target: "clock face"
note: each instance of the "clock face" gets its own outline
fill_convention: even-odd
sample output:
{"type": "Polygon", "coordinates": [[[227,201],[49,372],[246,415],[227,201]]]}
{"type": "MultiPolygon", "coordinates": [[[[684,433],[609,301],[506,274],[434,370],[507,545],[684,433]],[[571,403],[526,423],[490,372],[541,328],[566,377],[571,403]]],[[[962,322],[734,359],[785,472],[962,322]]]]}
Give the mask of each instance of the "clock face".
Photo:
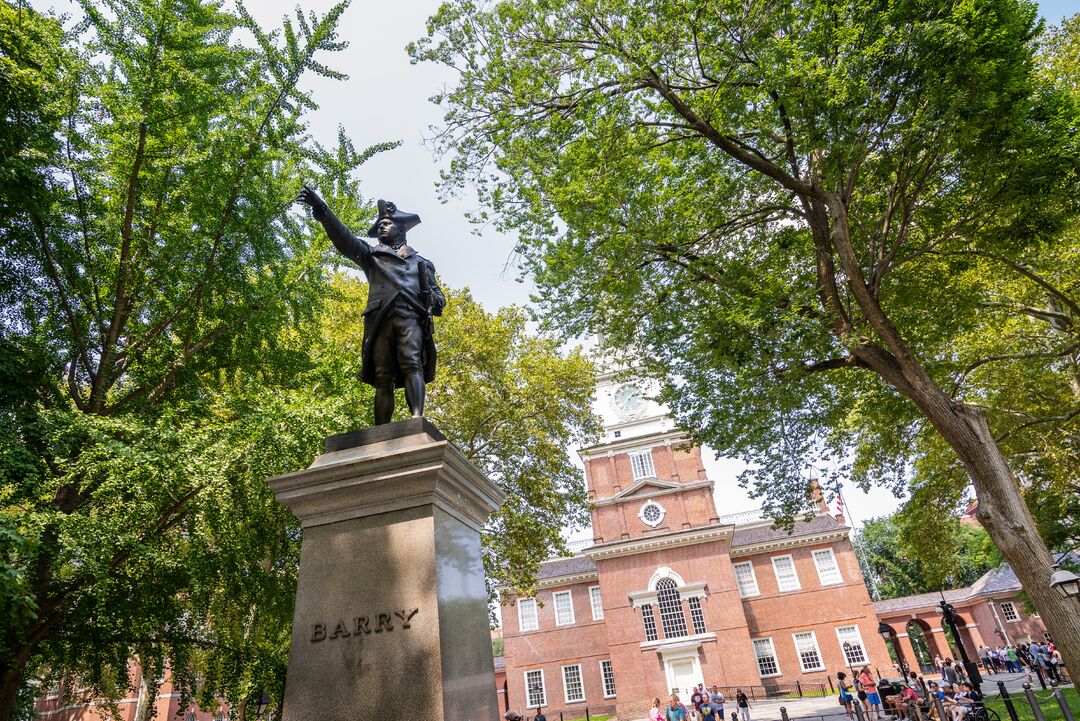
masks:
{"type": "Polygon", "coordinates": [[[645,406],[646,402],[641,391],[636,387],[632,385],[623,385],[616,390],[613,395],[613,400],[614,406],[618,414],[623,417],[630,417],[643,410],[645,406]]]}

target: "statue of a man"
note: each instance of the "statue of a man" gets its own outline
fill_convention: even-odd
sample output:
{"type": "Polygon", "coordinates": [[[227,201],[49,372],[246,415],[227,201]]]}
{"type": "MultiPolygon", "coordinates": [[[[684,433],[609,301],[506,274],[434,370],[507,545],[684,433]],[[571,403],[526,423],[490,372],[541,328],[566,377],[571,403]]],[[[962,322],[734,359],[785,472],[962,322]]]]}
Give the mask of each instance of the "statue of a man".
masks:
{"type": "Polygon", "coordinates": [[[374,419],[377,426],[390,422],[394,409],[394,392],[396,387],[403,387],[412,417],[423,416],[426,383],[435,380],[436,352],[433,340],[433,316],[441,315],[446,300],[436,281],[434,265],[406,244],[406,232],[421,222],[418,215],[399,211],[393,202],[378,200],[378,218],[366,234],[379,240],[374,246],[352,234],[314,190],[305,186],[297,199],[312,208],[314,218],[320,221],[337,250],[362,268],[369,282],[368,302],[364,311],[361,380],[375,387],[374,419]]]}

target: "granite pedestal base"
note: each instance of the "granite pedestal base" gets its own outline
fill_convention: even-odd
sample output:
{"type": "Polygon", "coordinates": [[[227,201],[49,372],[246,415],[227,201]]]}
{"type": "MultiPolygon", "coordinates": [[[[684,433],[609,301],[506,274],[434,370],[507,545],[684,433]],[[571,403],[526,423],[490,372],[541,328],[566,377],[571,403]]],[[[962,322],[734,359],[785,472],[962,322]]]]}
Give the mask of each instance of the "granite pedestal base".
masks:
{"type": "Polygon", "coordinates": [[[489,514],[502,502],[503,494],[425,419],[412,419],[326,439],[326,450],[308,469],[272,478],[269,482],[278,499],[299,517],[304,532],[282,721],[363,721],[413,717],[451,721],[495,721],[499,719],[479,532],[489,514]]]}

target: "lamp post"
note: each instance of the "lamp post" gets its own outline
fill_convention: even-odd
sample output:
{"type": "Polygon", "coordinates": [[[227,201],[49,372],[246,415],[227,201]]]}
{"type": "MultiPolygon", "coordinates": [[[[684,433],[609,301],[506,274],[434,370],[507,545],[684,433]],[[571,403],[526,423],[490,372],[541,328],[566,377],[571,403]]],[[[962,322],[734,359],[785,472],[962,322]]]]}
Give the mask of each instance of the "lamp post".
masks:
{"type": "Polygon", "coordinates": [[[958,652],[960,656],[968,678],[975,690],[981,693],[981,683],[982,679],[977,665],[971,662],[956,623],[957,615],[954,607],[943,599],[939,605],[943,620],[948,626],[956,642],[958,652]]]}
{"type": "Polygon", "coordinates": [[[271,702],[269,695],[264,691],[261,691],[256,694],[257,698],[256,703],[256,718],[261,719],[268,708],[271,702]]]}
{"type": "Polygon", "coordinates": [[[852,675],[852,683],[854,684],[855,680],[857,677],[853,667],[851,664],[851,649],[853,648],[850,642],[845,641],[842,646],[845,658],[845,660],[852,675]]]}
{"type": "Polygon", "coordinates": [[[1054,571],[1050,577],[1049,586],[1060,594],[1064,599],[1076,599],[1080,598],[1080,576],[1066,569],[1061,569],[1058,563],[1053,565],[1054,571]]]}
{"type": "Polygon", "coordinates": [[[878,631],[886,644],[891,644],[896,656],[899,668],[902,675],[904,684],[907,685],[909,678],[908,674],[909,670],[903,651],[892,627],[883,622],[879,622],[878,631]]]}

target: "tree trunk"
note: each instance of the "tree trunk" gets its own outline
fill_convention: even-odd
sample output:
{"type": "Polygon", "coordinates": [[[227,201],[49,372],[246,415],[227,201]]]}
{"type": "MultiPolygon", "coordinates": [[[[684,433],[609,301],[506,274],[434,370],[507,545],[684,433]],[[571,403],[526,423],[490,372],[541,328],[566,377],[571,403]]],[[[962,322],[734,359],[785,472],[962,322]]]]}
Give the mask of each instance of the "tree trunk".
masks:
{"type": "Polygon", "coordinates": [[[977,517],[1018,578],[1023,588],[1037,609],[1069,668],[1080,668],[1080,602],[1074,599],[1065,599],[1048,586],[1054,559],[1037,530],[1034,519],[1024,499],[1020,488],[989,427],[984,413],[967,405],[956,403],[952,415],[962,427],[953,429],[953,433],[943,433],[959,456],[975,488],[978,501],[977,517]]]}
{"type": "Polygon", "coordinates": [[[155,705],[157,699],[158,687],[156,681],[154,668],[144,657],[140,656],[136,658],[140,669],[140,680],[136,710],[133,721],[151,721],[154,715],[155,705]]]}
{"type": "Polygon", "coordinates": [[[10,721],[18,701],[18,696],[25,679],[26,669],[30,656],[31,647],[24,645],[5,661],[0,671],[0,721],[10,721]]]}

